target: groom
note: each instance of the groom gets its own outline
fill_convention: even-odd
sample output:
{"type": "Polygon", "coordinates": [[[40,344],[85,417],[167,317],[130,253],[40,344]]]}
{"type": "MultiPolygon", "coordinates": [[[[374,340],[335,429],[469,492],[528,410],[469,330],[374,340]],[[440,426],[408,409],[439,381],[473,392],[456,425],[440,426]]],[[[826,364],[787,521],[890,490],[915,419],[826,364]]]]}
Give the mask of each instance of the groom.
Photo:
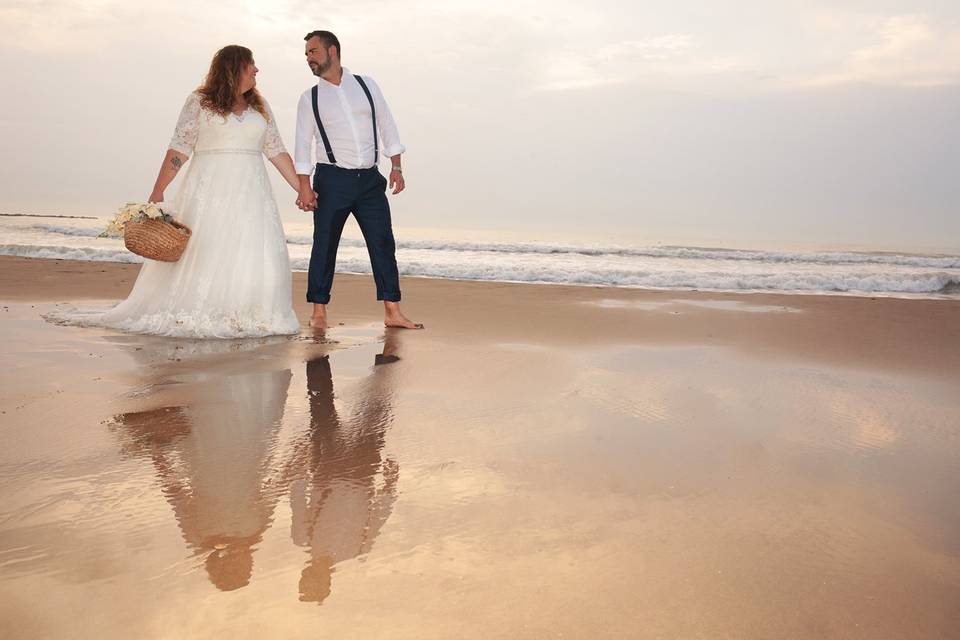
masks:
{"type": "Polygon", "coordinates": [[[314,234],[308,277],[307,301],[314,303],[310,326],[321,330],[327,327],[326,306],[329,302],[339,243],[344,224],[351,213],[356,217],[367,246],[379,300],[385,303],[385,326],[414,329],[423,328],[401,314],[399,279],[389,205],[385,192],[388,182],[378,170],[380,146],[392,162],[389,185],[395,195],[405,188],[400,155],[405,151],[389,108],[379,88],[371,78],[355,75],[340,65],[340,41],[330,31],[313,31],[304,37],[306,60],[313,74],[319,77],[318,84],[303,93],[298,104],[295,150],[295,165],[299,180],[298,208],[314,213],[314,234]],[[317,163],[314,168],[311,159],[312,145],[316,152],[317,163]]]}

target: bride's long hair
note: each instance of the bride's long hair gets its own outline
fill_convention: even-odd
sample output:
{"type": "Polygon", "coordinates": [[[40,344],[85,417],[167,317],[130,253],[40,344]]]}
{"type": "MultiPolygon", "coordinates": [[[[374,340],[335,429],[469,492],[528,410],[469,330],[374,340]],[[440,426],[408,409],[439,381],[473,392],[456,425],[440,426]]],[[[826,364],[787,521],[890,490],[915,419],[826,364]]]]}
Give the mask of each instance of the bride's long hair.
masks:
{"type": "MultiPolygon", "coordinates": [[[[253,64],[253,56],[251,50],[239,45],[228,45],[217,51],[212,60],[206,77],[203,83],[197,90],[200,96],[201,106],[225,117],[232,109],[235,101],[239,95],[240,75],[246,66],[253,64]]],[[[249,106],[257,110],[265,119],[270,120],[263,99],[255,87],[242,94],[249,106]]]]}

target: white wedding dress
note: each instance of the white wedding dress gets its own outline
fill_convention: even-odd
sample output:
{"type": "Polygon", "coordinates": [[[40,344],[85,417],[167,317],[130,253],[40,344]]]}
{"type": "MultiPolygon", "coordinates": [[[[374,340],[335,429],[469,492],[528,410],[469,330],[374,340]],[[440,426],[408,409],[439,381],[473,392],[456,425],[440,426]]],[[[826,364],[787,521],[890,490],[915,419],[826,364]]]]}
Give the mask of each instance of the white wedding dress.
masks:
{"type": "Polygon", "coordinates": [[[130,295],[112,309],[59,311],[51,318],[73,324],[103,326],[131,332],[190,338],[236,338],[299,333],[300,325],[292,309],[291,272],[285,236],[262,156],[270,158],[285,152],[272,112],[268,111],[269,121],[252,107],[240,116],[230,114],[224,117],[202,108],[198,94],[189,95],[180,116],[169,148],[191,156],[173,206],[173,216],[193,231],[181,260],[173,263],[145,260],[130,295]]]}

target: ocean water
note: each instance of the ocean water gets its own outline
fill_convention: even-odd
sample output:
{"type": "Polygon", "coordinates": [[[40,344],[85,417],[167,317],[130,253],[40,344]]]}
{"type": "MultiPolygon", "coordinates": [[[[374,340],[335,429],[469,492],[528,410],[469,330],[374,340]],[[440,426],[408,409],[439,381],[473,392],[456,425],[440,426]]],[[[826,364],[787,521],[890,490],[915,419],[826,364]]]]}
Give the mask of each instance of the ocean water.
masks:
{"type": "MultiPolygon", "coordinates": [[[[481,241],[453,232],[445,235],[405,229],[398,233],[398,259],[401,275],[454,279],[660,289],[805,293],[938,298],[960,298],[960,255],[851,251],[788,251],[686,246],[636,246],[558,242],[481,241]]],[[[141,258],[126,251],[120,239],[97,237],[106,224],[106,219],[28,216],[0,216],[0,255],[92,261],[140,262],[141,258]]],[[[370,268],[364,244],[355,229],[348,227],[338,254],[338,273],[370,273],[370,268]]],[[[284,222],[293,270],[305,271],[308,267],[312,229],[309,223],[284,222]]]]}

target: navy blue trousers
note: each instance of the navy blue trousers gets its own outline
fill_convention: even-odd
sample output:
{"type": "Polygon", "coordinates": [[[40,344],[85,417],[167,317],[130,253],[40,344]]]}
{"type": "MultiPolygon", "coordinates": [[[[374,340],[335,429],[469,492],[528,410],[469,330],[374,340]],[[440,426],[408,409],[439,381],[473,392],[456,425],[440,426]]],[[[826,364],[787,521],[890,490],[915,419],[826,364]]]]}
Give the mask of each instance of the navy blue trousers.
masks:
{"type": "Polygon", "coordinates": [[[336,263],[336,256],[344,224],[351,213],[355,216],[365,240],[375,281],[378,300],[400,301],[401,297],[389,203],[386,194],[387,180],[376,167],[365,169],[346,169],[328,164],[318,164],[313,178],[313,188],[317,195],[317,205],[314,211],[314,236],[308,275],[307,302],[323,304],[329,303],[336,263]]]}

